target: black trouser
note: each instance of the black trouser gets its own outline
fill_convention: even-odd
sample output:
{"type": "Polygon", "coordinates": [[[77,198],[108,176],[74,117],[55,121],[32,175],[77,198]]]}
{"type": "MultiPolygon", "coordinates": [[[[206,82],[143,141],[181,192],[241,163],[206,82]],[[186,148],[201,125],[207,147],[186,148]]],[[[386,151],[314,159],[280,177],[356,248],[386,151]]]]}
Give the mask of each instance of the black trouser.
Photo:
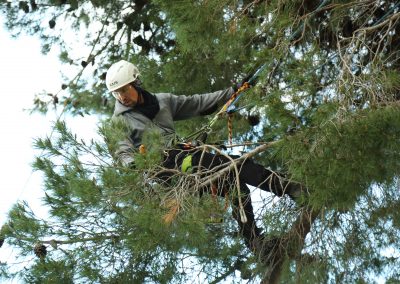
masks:
{"type": "MultiPolygon", "coordinates": [[[[239,226],[240,232],[244,238],[248,248],[255,252],[260,245],[261,231],[256,224],[250,195],[250,191],[246,184],[254,186],[279,196],[283,196],[283,194],[291,194],[296,184],[288,183],[284,178],[260,165],[250,160],[246,160],[241,164],[237,165],[240,188],[240,197],[238,196],[236,188],[236,174],[234,170],[230,170],[227,174],[213,182],[218,189],[217,194],[224,197],[227,192],[234,197],[232,202],[233,204],[232,213],[239,226]],[[239,212],[239,197],[243,205],[244,212],[247,219],[246,223],[242,222],[239,212]]],[[[233,159],[238,158],[238,156],[230,156],[230,158],[223,155],[210,153],[202,151],[173,149],[166,151],[163,164],[165,168],[180,170],[184,158],[188,155],[192,155],[192,172],[199,172],[202,177],[212,176],[215,173],[231,165],[233,159]]],[[[164,174],[158,177],[166,180],[173,175],[164,174]]],[[[202,191],[210,192],[210,187],[205,188],[202,191]]]]}

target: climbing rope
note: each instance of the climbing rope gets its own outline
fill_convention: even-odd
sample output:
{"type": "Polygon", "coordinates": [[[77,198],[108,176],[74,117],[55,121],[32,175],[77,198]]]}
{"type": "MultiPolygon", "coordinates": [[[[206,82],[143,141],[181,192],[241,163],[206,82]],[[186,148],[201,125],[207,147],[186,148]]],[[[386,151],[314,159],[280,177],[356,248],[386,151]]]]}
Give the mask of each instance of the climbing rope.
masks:
{"type": "Polygon", "coordinates": [[[229,145],[232,145],[233,129],[233,114],[231,113],[229,114],[228,115],[228,135],[229,145]]]}
{"type": "MultiPolygon", "coordinates": [[[[228,114],[228,124],[229,122],[229,115],[241,109],[242,108],[236,108],[235,103],[240,99],[244,92],[251,88],[257,81],[260,75],[267,65],[265,64],[258,68],[257,70],[247,82],[243,82],[243,84],[234,92],[226,103],[222,107],[214,116],[209,122],[209,123],[198,130],[190,134],[181,140],[186,143],[192,139],[200,141],[205,142],[207,135],[211,132],[212,128],[217,121],[226,114],[228,114]]],[[[232,141],[232,139],[229,140],[232,141]]]]}

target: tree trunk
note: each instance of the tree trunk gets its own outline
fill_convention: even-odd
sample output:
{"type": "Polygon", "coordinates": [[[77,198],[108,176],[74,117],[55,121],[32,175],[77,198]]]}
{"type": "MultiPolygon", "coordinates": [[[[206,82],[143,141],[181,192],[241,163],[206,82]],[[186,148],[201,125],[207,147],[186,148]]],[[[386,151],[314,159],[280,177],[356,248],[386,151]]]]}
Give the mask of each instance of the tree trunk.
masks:
{"type": "Polygon", "coordinates": [[[265,251],[261,252],[268,260],[266,263],[266,272],[262,281],[263,284],[275,284],[279,282],[281,276],[283,263],[286,258],[295,259],[300,255],[307,235],[311,231],[311,226],[319,214],[319,211],[309,207],[304,207],[301,212],[298,218],[287,235],[279,239],[271,251],[265,251]]]}

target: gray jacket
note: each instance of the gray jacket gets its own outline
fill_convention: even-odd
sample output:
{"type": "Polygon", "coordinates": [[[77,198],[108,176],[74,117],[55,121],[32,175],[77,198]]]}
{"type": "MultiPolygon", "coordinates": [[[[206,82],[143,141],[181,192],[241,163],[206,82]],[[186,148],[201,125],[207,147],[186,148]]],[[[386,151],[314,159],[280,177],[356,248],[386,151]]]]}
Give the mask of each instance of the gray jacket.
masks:
{"type": "Polygon", "coordinates": [[[233,93],[233,88],[228,88],[217,92],[202,94],[198,94],[190,96],[178,96],[168,93],[160,93],[154,94],[158,100],[160,109],[152,121],[133,107],[126,107],[116,100],[114,113],[114,117],[122,117],[131,131],[129,138],[120,142],[116,154],[118,160],[125,166],[130,164],[134,161],[133,152],[141,145],[141,141],[144,131],[147,129],[156,127],[167,140],[172,139],[175,135],[174,121],[183,120],[198,116],[214,107],[224,104],[230,97],[233,93]]]}

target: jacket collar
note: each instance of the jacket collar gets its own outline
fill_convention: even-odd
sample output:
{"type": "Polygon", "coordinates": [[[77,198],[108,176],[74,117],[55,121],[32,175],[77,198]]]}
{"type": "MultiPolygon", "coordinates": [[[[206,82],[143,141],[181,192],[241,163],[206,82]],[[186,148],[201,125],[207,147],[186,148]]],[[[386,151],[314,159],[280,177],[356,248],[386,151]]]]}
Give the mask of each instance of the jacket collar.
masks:
{"type": "Polygon", "coordinates": [[[122,114],[128,111],[130,111],[134,109],[133,107],[129,107],[124,105],[117,100],[115,101],[114,114],[116,116],[117,116],[122,114]]]}

